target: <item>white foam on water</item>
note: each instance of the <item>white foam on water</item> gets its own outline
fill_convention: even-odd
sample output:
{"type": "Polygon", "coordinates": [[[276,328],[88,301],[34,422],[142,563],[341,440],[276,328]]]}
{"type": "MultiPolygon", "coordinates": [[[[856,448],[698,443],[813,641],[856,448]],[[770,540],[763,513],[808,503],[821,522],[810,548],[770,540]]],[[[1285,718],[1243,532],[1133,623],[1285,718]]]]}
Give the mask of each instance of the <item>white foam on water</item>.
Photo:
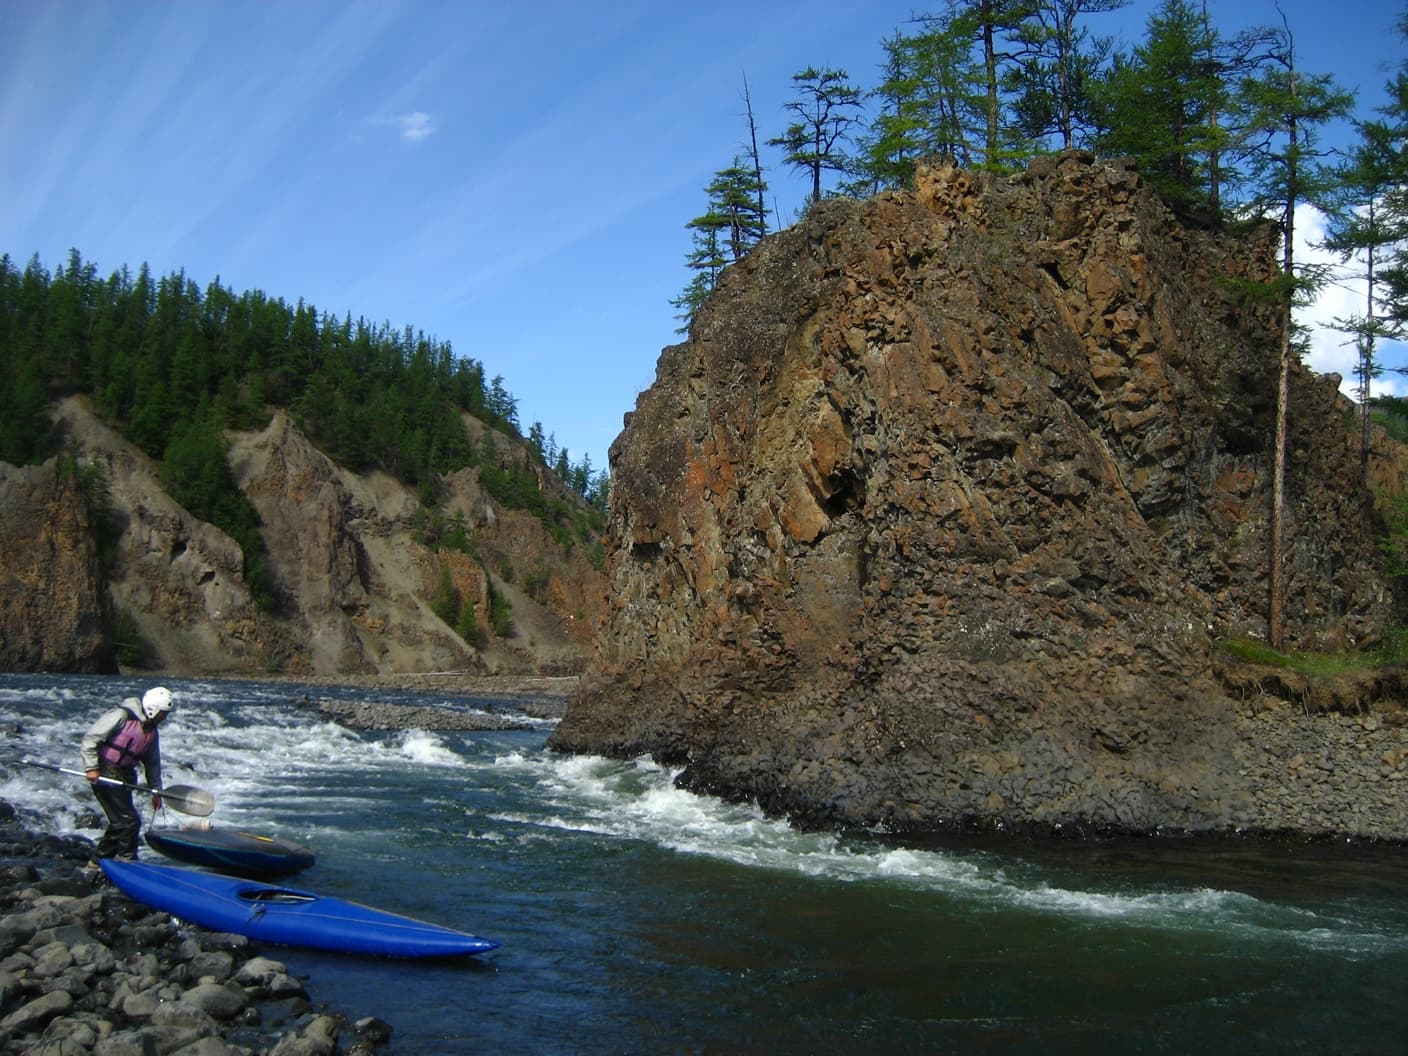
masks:
{"type": "Polygon", "coordinates": [[[414,763],[439,767],[463,766],[463,759],[452,750],[445,746],[435,734],[425,731],[412,729],[401,732],[394,741],[395,745],[404,756],[414,763]]]}
{"type": "Polygon", "coordinates": [[[905,848],[823,834],[801,832],[751,806],[683,791],[673,785],[675,773],[642,758],[628,763],[596,757],[511,752],[494,759],[499,770],[537,783],[543,806],[541,815],[522,811],[492,815],[500,823],[648,842],[681,854],[701,855],[749,868],[776,870],[840,883],[887,883],[961,902],[969,912],[1016,912],[1064,916],[1078,922],[1222,935],[1235,931],[1240,941],[1297,946],[1350,954],[1406,950],[1408,943],[1402,936],[1377,934],[1352,919],[1335,919],[1298,907],[1266,902],[1241,892],[1201,888],[1174,890],[1101,891],[1053,884],[1031,868],[1015,869],[990,854],[905,848]]]}

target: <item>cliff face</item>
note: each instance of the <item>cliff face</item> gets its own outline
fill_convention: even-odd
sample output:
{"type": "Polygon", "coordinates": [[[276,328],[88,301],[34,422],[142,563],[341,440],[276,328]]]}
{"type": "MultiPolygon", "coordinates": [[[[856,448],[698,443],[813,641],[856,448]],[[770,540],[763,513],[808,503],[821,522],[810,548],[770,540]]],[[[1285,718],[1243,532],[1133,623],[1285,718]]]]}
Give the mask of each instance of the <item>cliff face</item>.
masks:
{"type": "Polygon", "coordinates": [[[418,498],[389,476],[354,474],[328,460],[280,412],[259,432],[230,436],[233,474],[261,517],[262,534],[281,601],[273,614],[259,609],[250,594],[240,547],[220,530],[190,514],[164,493],[155,464],[96,419],[81,400],[69,399],[57,408],[68,442],[82,464],[101,463],[108,480],[115,541],[102,566],[86,507],[55,462],[22,470],[0,465],[0,610],[4,616],[0,669],[16,671],[116,670],[103,607],[109,602],[154,649],[153,664],[175,674],[381,674],[456,670],[487,673],[563,673],[580,667],[586,631],[599,613],[603,579],[578,548],[560,548],[530,514],[500,509],[478,484],[477,470],[464,471],[446,481],[446,508],[460,512],[479,549],[478,561],[459,551],[430,548],[415,541],[418,498]],[[462,597],[473,598],[481,624],[488,619],[490,579],[510,604],[516,635],[469,644],[432,611],[444,569],[462,597]],[[523,589],[530,575],[538,585],[531,594],[523,589]]]}
{"type": "Polygon", "coordinates": [[[70,673],[100,673],[116,671],[114,653],[105,631],[104,596],[95,534],[74,473],[61,471],[56,460],[45,465],[19,468],[0,463],[0,575],[0,657],[10,670],[47,670],[70,673]]]}
{"type": "MultiPolygon", "coordinates": [[[[824,204],[726,272],[685,343],[669,348],[613,448],[609,610],[588,671],[551,743],[560,750],[653,755],[684,764],[682,784],[752,799],[806,821],[930,829],[956,823],[1212,828],[1286,826],[1234,761],[1244,749],[1238,709],[1213,678],[1212,635],[1263,633],[1277,350],[1273,315],[1237,297],[1225,279],[1274,275],[1273,243],[1236,243],[1178,223],[1125,168],[1070,154],[1037,162],[1021,177],[987,181],[941,165],[921,171],[915,192],[824,204]]],[[[1287,576],[1289,634],[1303,645],[1366,641],[1390,615],[1373,534],[1376,521],[1333,379],[1298,372],[1293,383],[1287,576]]]]}

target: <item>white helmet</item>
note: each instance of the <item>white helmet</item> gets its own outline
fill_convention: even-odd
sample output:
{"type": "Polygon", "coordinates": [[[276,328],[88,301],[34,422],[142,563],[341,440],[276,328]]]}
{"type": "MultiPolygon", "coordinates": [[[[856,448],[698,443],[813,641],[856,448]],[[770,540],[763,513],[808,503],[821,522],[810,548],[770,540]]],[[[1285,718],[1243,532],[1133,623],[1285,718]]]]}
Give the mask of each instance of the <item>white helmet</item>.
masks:
{"type": "Polygon", "coordinates": [[[171,693],[167,688],[158,686],[146,691],[141,700],[142,711],[148,720],[154,719],[160,714],[171,711],[173,701],[171,693]]]}

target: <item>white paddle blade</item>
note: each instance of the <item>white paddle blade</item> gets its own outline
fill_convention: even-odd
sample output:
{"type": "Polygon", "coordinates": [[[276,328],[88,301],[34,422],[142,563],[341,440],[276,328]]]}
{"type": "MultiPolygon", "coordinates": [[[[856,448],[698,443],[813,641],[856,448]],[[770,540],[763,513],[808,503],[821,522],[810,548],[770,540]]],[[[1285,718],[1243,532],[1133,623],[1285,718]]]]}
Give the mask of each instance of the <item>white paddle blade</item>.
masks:
{"type": "Polygon", "coordinates": [[[181,785],[171,785],[160,790],[159,794],[162,798],[163,803],[178,812],[197,817],[204,817],[210,815],[214,808],[214,796],[206,790],[191,786],[181,785]]]}

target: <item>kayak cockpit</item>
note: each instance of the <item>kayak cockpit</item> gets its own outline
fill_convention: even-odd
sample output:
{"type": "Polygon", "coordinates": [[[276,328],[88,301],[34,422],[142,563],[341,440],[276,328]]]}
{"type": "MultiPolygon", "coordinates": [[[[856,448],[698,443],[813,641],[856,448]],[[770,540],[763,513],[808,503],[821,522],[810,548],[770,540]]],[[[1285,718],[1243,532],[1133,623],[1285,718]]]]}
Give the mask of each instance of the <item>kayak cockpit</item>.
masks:
{"type": "Polygon", "coordinates": [[[262,904],[273,904],[288,905],[309,903],[317,900],[318,896],[304,892],[286,889],[270,888],[250,888],[237,891],[238,898],[247,901],[262,904]]]}

